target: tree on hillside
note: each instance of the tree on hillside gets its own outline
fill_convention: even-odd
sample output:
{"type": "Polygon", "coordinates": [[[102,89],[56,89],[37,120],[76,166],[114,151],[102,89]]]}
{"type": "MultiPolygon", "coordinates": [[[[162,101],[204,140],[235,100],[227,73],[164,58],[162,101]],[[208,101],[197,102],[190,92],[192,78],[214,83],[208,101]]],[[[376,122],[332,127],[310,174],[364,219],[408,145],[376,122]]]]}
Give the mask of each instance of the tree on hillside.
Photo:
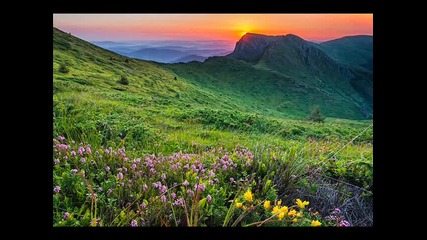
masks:
{"type": "Polygon", "coordinates": [[[69,70],[66,65],[62,63],[63,64],[60,64],[58,71],[62,73],[68,73],[69,71],[69,70]]]}
{"type": "Polygon", "coordinates": [[[128,79],[124,76],[121,76],[120,81],[119,79],[119,83],[124,85],[128,85],[129,83],[128,79]]]}
{"type": "Polygon", "coordinates": [[[319,122],[324,122],[325,118],[321,113],[320,111],[320,107],[317,105],[312,108],[310,116],[307,118],[311,121],[317,122],[321,123],[319,122]]]}

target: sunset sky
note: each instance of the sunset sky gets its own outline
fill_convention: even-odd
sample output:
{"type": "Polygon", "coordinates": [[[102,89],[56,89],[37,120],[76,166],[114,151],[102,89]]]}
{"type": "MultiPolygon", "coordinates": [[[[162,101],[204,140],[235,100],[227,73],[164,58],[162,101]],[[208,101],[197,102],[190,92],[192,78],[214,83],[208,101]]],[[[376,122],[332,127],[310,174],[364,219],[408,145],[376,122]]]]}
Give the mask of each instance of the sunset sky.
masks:
{"type": "Polygon", "coordinates": [[[88,41],[117,41],[140,40],[224,40],[232,42],[237,42],[244,33],[249,32],[270,35],[285,35],[290,33],[300,36],[306,40],[320,42],[351,35],[373,35],[373,14],[53,14],[53,26],[88,41]]]}

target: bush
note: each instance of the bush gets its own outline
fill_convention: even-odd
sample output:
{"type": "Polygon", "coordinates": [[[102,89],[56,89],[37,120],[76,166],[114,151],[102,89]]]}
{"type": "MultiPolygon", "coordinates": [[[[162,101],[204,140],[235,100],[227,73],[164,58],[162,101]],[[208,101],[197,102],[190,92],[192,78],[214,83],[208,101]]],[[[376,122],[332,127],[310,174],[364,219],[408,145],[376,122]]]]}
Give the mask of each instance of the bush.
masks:
{"type": "Polygon", "coordinates": [[[65,64],[61,64],[58,70],[59,72],[64,73],[68,73],[69,71],[69,70],[65,64]]]}
{"type": "Polygon", "coordinates": [[[119,81],[119,83],[125,85],[129,85],[129,82],[127,78],[123,76],[122,75],[119,81]]]}
{"type": "Polygon", "coordinates": [[[310,116],[307,118],[311,121],[318,122],[324,122],[325,118],[322,114],[321,114],[319,106],[314,106],[312,110],[310,116]]]}

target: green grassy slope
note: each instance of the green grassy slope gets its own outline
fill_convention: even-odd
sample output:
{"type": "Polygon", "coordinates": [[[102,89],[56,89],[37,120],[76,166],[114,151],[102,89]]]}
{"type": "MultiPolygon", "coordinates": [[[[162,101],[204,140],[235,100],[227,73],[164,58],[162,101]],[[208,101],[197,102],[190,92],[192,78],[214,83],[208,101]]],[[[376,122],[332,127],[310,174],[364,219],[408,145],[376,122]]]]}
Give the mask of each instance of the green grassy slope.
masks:
{"type": "MultiPolygon", "coordinates": [[[[327,115],[335,117],[353,115],[351,106],[341,106],[339,101],[325,97],[316,90],[302,86],[294,79],[286,77],[279,73],[257,67],[240,60],[216,57],[208,59],[205,63],[171,64],[163,64],[127,58],[95,46],[54,28],[53,35],[53,68],[54,128],[55,132],[77,140],[85,140],[89,138],[99,144],[104,144],[109,141],[120,143],[124,135],[126,143],[134,146],[141,145],[148,151],[172,151],[190,146],[194,140],[207,144],[226,144],[230,146],[241,141],[252,144],[261,139],[270,138],[272,142],[281,141],[285,138],[298,139],[316,138],[349,140],[351,136],[367,126],[368,122],[337,123],[331,119],[324,126],[296,119],[308,116],[311,105],[318,103],[321,98],[331,107],[323,109],[327,115]],[[58,71],[60,64],[65,64],[69,70],[67,74],[58,71]],[[117,82],[124,75],[129,81],[129,85],[123,85],[117,82]],[[212,132],[215,137],[205,138],[212,132]],[[236,131],[241,135],[235,136],[236,131]]],[[[368,131],[362,141],[371,139],[368,131]]]]}

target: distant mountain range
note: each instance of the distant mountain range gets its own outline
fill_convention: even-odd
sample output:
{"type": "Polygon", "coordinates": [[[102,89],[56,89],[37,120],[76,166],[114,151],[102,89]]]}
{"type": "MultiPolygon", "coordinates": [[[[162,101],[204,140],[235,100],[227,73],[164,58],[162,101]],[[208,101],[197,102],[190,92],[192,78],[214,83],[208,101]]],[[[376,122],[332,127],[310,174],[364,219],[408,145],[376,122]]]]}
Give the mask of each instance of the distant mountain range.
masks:
{"type": "Polygon", "coordinates": [[[125,42],[100,41],[94,42],[94,44],[122,55],[143,60],[154,61],[164,63],[186,62],[195,61],[204,61],[207,57],[214,56],[223,56],[232,52],[232,46],[230,43],[223,41],[217,41],[147,41],[125,42]]]}

